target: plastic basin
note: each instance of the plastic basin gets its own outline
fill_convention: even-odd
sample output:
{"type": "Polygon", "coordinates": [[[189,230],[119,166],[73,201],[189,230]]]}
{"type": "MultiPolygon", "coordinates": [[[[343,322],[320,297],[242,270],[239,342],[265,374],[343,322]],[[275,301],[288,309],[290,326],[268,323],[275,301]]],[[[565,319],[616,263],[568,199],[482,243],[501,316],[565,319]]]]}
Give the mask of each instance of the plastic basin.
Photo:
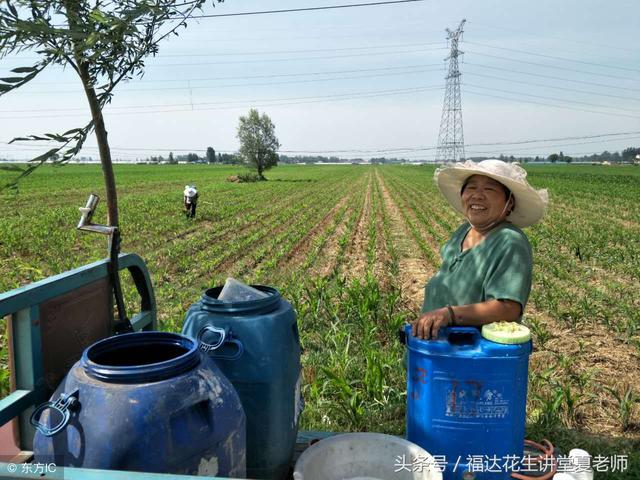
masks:
{"type": "Polygon", "coordinates": [[[442,480],[442,475],[436,467],[433,457],[421,447],[399,437],[374,433],[352,433],[337,435],[324,439],[305,450],[296,463],[294,473],[294,480],[442,480]]]}

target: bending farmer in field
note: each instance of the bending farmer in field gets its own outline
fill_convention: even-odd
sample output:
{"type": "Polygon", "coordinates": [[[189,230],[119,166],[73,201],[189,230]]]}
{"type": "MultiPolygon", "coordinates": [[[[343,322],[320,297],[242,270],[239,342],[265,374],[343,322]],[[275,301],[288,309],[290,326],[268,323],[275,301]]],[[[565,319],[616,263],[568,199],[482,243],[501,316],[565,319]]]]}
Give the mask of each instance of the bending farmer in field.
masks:
{"type": "Polygon", "coordinates": [[[186,185],[183,194],[183,199],[184,207],[187,218],[195,218],[198,198],[198,193],[194,185],[186,185]]]}
{"type": "Polygon", "coordinates": [[[451,326],[478,326],[497,321],[516,321],[521,318],[529,296],[532,280],[532,250],[527,237],[521,229],[534,224],[543,217],[548,203],[547,190],[534,190],[526,180],[526,171],[517,165],[493,159],[477,163],[469,161],[438,169],[434,176],[440,191],[451,205],[467,219],[441,249],[442,265],[440,271],[426,284],[424,301],[420,318],[413,323],[412,334],[422,339],[437,338],[440,327],[451,326]]]}

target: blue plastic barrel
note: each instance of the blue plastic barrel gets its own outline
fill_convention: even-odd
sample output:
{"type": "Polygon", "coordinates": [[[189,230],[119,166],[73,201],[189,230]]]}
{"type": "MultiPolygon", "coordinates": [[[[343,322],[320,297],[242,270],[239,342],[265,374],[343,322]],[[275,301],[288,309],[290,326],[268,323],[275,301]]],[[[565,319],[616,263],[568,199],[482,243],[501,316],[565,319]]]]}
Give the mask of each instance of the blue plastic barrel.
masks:
{"type": "Polygon", "coordinates": [[[408,353],[407,386],[407,439],[447,462],[443,475],[445,480],[460,480],[470,464],[477,480],[510,479],[510,458],[516,457],[517,468],[521,468],[525,431],[528,361],[532,346],[531,342],[515,345],[503,345],[484,339],[478,329],[473,327],[454,327],[442,329],[437,340],[421,340],[411,334],[411,325],[406,325],[405,330],[408,353]]]}
{"type": "Polygon", "coordinates": [[[38,408],[32,417],[32,422],[37,429],[34,441],[35,462],[63,466],[163,473],[188,474],[245,478],[245,417],[238,396],[230,383],[193,340],[177,334],[161,332],[144,332],[119,335],[97,342],[85,350],[81,359],[74,365],[49,402],[38,408]]]}
{"type": "Polygon", "coordinates": [[[206,290],[200,301],[191,306],[184,322],[183,333],[204,343],[211,357],[235,387],[240,397],[247,419],[247,477],[255,479],[284,479],[289,471],[296,440],[299,415],[302,407],[300,392],[300,347],[296,316],[292,306],[282,298],[279,292],[271,287],[251,285],[269,295],[263,299],[230,303],[217,300],[221,287],[206,290]]]}

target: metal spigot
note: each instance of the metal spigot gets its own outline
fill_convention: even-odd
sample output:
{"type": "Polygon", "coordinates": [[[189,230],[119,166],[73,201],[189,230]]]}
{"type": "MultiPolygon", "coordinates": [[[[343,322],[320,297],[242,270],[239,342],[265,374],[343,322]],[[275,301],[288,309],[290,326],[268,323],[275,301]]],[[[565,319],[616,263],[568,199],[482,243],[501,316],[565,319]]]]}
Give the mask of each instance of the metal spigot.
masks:
{"type": "Polygon", "coordinates": [[[115,227],[110,227],[105,225],[95,224],[91,222],[95,210],[99,201],[99,197],[94,194],[90,194],[85,207],[80,207],[79,209],[82,215],[76,229],[86,231],[90,231],[108,235],[112,235],[114,233],[115,227]]]}
{"type": "Polygon", "coordinates": [[[119,274],[118,259],[120,251],[120,232],[118,227],[95,224],[91,221],[100,198],[94,194],[90,194],[85,207],[80,207],[81,217],[77,227],[78,230],[86,231],[104,234],[109,236],[109,256],[110,260],[109,273],[118,312],[119,320],[114,326],[115,334],[132,332],[133,328],[127,316],[124,302],[119,274]]]}

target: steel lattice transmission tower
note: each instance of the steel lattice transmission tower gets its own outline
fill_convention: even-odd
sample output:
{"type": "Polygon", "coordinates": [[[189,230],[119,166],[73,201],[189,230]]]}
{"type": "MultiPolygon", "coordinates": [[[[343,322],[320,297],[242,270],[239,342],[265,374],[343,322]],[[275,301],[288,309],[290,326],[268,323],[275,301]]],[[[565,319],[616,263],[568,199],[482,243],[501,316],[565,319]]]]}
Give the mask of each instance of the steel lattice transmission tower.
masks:
{"type": "Polygon", "coordinates": [[[466,19],[463,19],[457,29],[453,31],[446,29],[448,35],[447,39],[450,43],[450,54],[445,60],[449,60],[448,72],[442,114],[435,160],[443,163],[459,161],[465,158],[460,85],[461,74],[459,70],[458,57],[463,53],[458,48],[458,44],[461,39],[466,19]]]}

